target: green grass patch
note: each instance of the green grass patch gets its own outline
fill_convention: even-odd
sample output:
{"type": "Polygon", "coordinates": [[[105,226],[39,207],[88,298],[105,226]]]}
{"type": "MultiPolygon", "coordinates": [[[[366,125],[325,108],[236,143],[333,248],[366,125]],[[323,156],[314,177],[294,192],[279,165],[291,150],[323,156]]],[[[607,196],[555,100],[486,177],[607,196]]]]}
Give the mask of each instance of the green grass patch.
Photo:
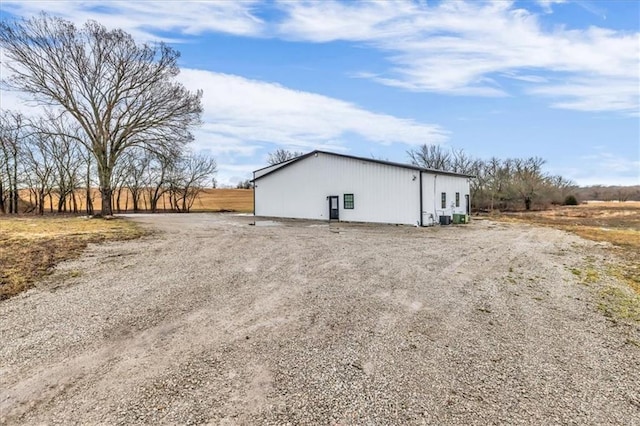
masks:
{"type": "Polygon", "coordinates": [[[599,291],[598,309],[602,311],[605,316],[616,319],[630,320],[636,322],[640,322],[640,296],[626,289],[610,286],[608,286],[599,291]]]}

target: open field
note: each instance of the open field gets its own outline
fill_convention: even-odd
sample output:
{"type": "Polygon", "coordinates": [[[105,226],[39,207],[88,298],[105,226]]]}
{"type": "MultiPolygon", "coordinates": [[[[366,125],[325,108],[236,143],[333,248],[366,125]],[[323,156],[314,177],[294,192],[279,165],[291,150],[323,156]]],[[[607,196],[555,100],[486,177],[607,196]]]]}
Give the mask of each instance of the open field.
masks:
{"type": "MultiPolygon", "coordinates": [[[[253,189],[205,189],[195,201],[191,211],[204,211],[217,212],[221,211],[244,212],[253,212],[253,189]]],[[[119,205],[122,212],[131,212],[133,207],[133,203],[131,195],[127,189],[122,191],[119,201],[119,205]]],[[[84,189],[76,192],[76,203],[78,211],[83,212],[86,210],[86,198],[84,189]]],[[[58,197],[54,194],[51,198],[47,197],[45,201],[45,210],[49,212],[53,203],[53,210],[57,211],[58,197]]],[[[98,190],[94,189],[91,196],[93,205],[95,210],[99,210],[101,205],[100,195],[98,190]]],[[[164,195],[159,199],[158,208],[161,210],[170,210],[170,204],[168,196],[164,195]]],[[[21,197],[23,202],[21,202],[20,211],[23,211],[27,206],[31,204],[28,191],[21,191],[21,197]]],[[[150,204],[148,201],[148,197],[145,193],[141,199],[140,206],[141,211],[150,209],[150,204]]],[[[72,203],[68,201],[67,211],[72,211],[72,203]]],[[[113,209],[117,212],[117,205],[114,201],[113,209]]]]}
{"type": "Polygon", "coordinates": [[[618,261],[609,244],[589,241],[549,227],[478,220],[466,226],[425,228],[292,221],[252,223],[253,217],[224,214],[142,215],[130,216],[154,236],[122,242],[91,245],[82,257],[62,264],[34,289],[0,303],[0,371],[4,388],[0,400],[0,422],[8,424],[74,423],[95,424],[169,423],[190,424],[640,424],[640,325],[632,310],[616,309],[619,294],[632,301],[633,292],[610,273],[609,265],[618,261]]]}
{"type": "Polygon", "coordinates": [[[120,219],[107,220],[95,220],[78,217],[18,217],[0,216],[0,301],[27,289],[43,276],[58,262],[78,256],[87,245],[94,242],[135,238],[144,234],[143,230],[131,222],[120,219]]]}
{"type": "Polygon", "coordinates": [[[253,203],[253,189],[206,189],[194,203],[191,211],[227,211],[252,213],[254,208],[253,203]]]}
{"type": "Polygon", "coordinates": [[[524,212],[504,214],[494,217],[495,219],[528,223],[547,226],[565,230],[594,241],[608,242],[613,245],[612,249],[621,257],[627,261],[614,272],[620,276],[640,295],[640,202],[594,202],[577,206],[565,206],[543,211],[524,212]]]}

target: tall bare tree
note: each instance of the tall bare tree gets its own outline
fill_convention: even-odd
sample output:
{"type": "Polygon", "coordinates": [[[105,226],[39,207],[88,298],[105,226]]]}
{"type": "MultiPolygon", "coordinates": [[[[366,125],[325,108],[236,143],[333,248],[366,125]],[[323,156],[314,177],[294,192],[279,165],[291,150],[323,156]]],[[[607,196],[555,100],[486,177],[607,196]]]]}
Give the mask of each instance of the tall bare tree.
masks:
{"type": "Polygon", "coordinates": [[[143,147],[151,151],[178,153],[192,138],[190,127],[200,123],[202,92],[192,93],[174,79],[180,71],[177,62],[180,53],[164,44],[150,45],[136,43],[130,35],[121,30],[108,30],[97,22],[89,21],[80,28],[65,20],[44,14],[27,20],[11,20],[0,22],[0,48],[4,49],[7,59],[5,64],[11,72],[8,82],[10,87],[29,93],[42,104],[60,110],[61,114],[77,122],[87,136],[79,140],[95,158],[102,200],[102,215],[112,215],[112,172],[124,153],[134,147],[143,147]]]}
{"type": "Polygon", "coordinates": [[[287,149],[278,148],[277,150],[268,154],[267,164],[272,165],[281,163],[295,158],[304,154],[302,152],[285,150],[287,149]]]}
{"type": "Polygon", "coordinates": [[[438,170],[451,171],[452,167],[452,155],[450,151],[439,145],[432,145],[424,144],[417,148],[407,151],[407,153],[412,163],[420,167],[438,170]]]}
{"type": "Polygon", "coordinates": [[[547,177],[543,174],[542,167],[546,160],[539,157],[532,157],[525,160],[521,159],[513,159],[514,169],[513,187],[525,205],[525,210],[530,210],[532,203],[548,183],[547,177]]]}
{"type": "Polygon", "coordinates": [[[25,178],[30,192],[34,194],[35,202],[33,209],[37,214],[44,215],[45,198],[50,195],[55,185],[54,175],[56,170],[56,164],[53,157],[53,152],[55,141],[53,137],[39,131],[38,128],[40,123],[36,123],[33,131],[30,137],[26,138],[22,155],[22,161],[25,172],[25,178]]]}
{"type": "Polygon", "coordinates": [[[19,190],[18,183],[18,179],[19,161],[22,149],[21,148],[25,136],[27,124],[27,120],[22,114],[6,110],[0,111],[0,163],[3,167],[0,171],[0,210],[3,212],[14,213],[18,213],[19,190]]]}

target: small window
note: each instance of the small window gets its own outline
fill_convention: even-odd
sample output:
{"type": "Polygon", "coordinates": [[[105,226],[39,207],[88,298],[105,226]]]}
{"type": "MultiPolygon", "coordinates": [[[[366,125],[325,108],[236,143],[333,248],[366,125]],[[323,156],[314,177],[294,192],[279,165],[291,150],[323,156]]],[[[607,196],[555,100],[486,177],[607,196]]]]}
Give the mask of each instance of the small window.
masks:
{"type": "Polygon", "coordinates": [[[446,208],[446,192],[442,192],[441,195],[441,208],[444,209],[446,208]]]}
{"type": "Polygon", "coordinates": [[[460,194],[461,193],[457,192],[455,194],[455,205],[456,207],[460,207],[460,194]]]}
{"type": "Polygon", "coordinates": [[[354,209],[354,194],[344,194],[344,204],[343,202],[344,209],[354,209]]]}

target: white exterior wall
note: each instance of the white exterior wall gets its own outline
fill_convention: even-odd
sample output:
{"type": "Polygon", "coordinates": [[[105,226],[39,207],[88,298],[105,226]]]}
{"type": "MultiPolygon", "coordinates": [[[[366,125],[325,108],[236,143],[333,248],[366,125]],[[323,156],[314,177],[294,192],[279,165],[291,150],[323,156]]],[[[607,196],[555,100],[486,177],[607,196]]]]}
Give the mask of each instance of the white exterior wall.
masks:
{"type": "Polygon", "coordinates": [[[419,188],[419,171],[371,162],[319,153],[298,161],[278,171],[257,180],[255,190],[255,215],[260,216],[283,217],[329,220],[329,196],[339,196],[339,218],[343,221],[393,223],[416,225],[420,221],[419,188]],[[344,194],[354,194],[354,209],[344,209],[344,194]]]}
{"type": "Polygon", "coordinates": [[[329,220],[329,196],[339,196],[339,220],[344,221],[388,223],[415,225],[420,223],[420,178],[422,174],[422,217],[424,226],[439,222],[439,216],[466,212],[466,197],[469,193],[469,183],[466,177],[431,173],[363,160],[332,155],[321,152],[295,162],[266,176],[264,171],[256,172],[256,178],[254,191],[256,216],[329,220]],[[344,209],[344,194],[354,194],[354,209],[344,209]],[[441,209],[441,192],[447,192],[447,208],[441,209]],[[460,193],[460,207],[455,206],[455,192],[460,193]]]}
{"type": "Polygon", "coordinates": [[[423,224],[426,226],[434,222],[439,223],[439,216],[451,216],[455,213],[465,214],[467,211],[467,204],[466,195],[470,195],[469,179],[463,176],[458,176],[430,173],[423,172],[423,224]],[[441,198],[441,193],[446,192],[446,207],[442,209],[441,198]],[[455,205],[456,197],[456,193],[459,193],[459,206],[455,205]]]}
{"type": "Polygon", "coordinates": [[[290,159],[292,160],[285,161],[274,165],[268,166],[254,172],[254,179],[258,178],[261,176],[281,167],[289,163],[295,159],[290,159]]]}

